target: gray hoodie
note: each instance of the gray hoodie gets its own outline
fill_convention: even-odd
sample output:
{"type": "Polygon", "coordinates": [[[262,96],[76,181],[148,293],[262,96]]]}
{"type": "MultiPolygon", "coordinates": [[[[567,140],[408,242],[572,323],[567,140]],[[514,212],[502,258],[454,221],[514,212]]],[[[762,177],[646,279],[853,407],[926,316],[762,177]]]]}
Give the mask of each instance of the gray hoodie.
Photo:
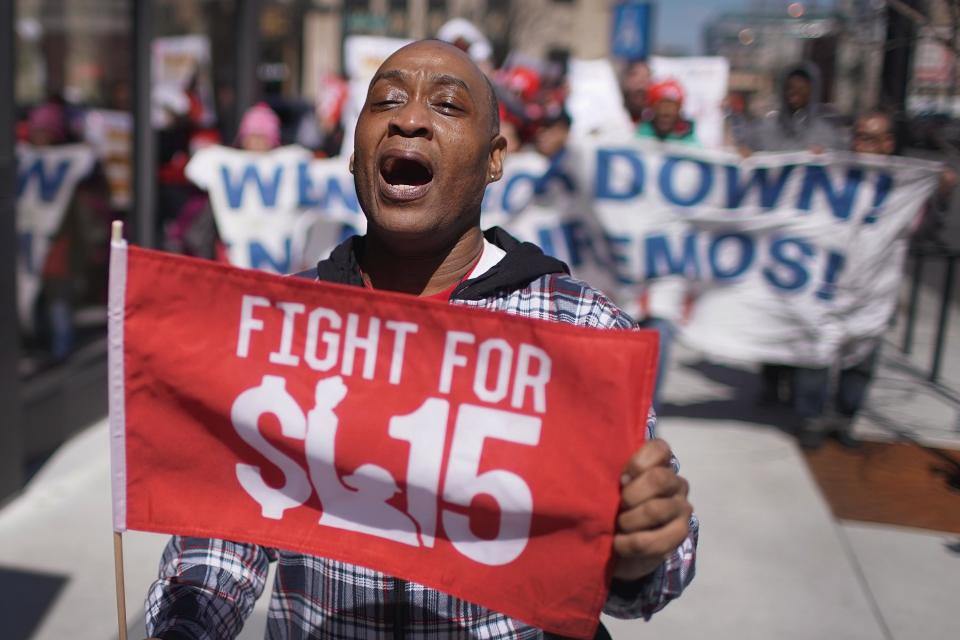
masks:
{"type": "Polygon", "coordinates": [[[840,130],[825,118],[821,102],[821,83],[819,71],[814,64],[804,63],[788,67],[782,74],[779,82],[780,98],[780,109],[767,114],[764,118],[753,123],[747,131],[746,144],[754,151],[787,151],[808,150],[814,147],[821,147],[826,150],[838,150],[847,148],[846,141],[840,130]],[[805,73],[812,81],[810,100],[807,106],[794,112],[787,106],[785,92],[787,77],[798,71],[805,73]]]}

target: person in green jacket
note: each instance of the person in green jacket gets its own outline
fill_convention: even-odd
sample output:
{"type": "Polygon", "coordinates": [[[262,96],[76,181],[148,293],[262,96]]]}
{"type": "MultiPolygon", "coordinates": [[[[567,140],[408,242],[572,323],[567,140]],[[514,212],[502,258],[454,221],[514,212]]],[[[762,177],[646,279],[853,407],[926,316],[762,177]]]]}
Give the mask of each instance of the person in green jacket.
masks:
{"type": "Polygon", "coordinates": [[[651,138],[667,142],[676,142],[692,144],[699,144],[695,135],[695,127],[693,122],[682,117],[682,109],[684,98],[684,93],[680,84],[676,81],[671,79],[654,83],[647,90],[647,100],[653,116],[640,123],[636,131],[637,136],[643,138],[651,138]]]}

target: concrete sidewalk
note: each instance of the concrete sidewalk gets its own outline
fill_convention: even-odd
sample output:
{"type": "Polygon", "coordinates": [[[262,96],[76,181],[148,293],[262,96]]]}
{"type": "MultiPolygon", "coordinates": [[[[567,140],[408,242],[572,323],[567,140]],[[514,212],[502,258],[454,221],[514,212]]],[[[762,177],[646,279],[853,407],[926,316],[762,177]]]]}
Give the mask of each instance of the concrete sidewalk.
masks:
{"type": "MultiPolygon", "coordinates": [[[[692,638],[915,638],[915,625],[923,621],[925,639],[954,639],[960,634],[960,624],[953,609],[960,582],[960,556],[949,548],[958,541],[942,534],[835,522],[791,438],[779,431],[736,422],[664,418],[663,433],[677,451],[693,488],[692,498],[703,524],[697,578],[683,598],[655,616],[651,623],[607,621],[615,638],[625,640],[649,633],[679,639],[692,638]]],[[[104,424],[93,426],[62,449],[34,480],[28,490],[0,513],[0,568],[60,578],[64,583],[36,624],[17,637],[41,640],[70,637],[80,640],[111,638],[116,636],[106,429],[104,424]]],[[[142,599],[156,568],[165,537],[130,532],[125,537],[127,592],[131,638],[142,637],[142,599]]],[[[242,637],[263,638],[265,597],[242,637]]],[[[17,593],[3,596],[4,607],[18,600],[17,593]]]]}
{"type": "MultiPolygon", "coordinates": [[[[702,362],[699,356],[679,347],[665,395],[667,405],[660,432],[675,449],[692,487],[692,499],[702,523],[697,576],[689,591],[650,622],[606,620],[616,640],[656,635],[677,640],[707,638],[768,639],[847,638],[911,640],[918,637],[948,640],[960,638],[960,618],[954,609],[960,588],[960,536],[888,526],[836,521],[795,443],[776,414],[761,414],[751,405],[756,376],[748,369],[725,368],[702,362]]],[[[5,624],[4,638],[100,640],[116,637],[116,626],[106,424],[95,424],[61,448],[19,497],[0,511],[0,617],[5,624]]],[[[913,371],[923,365],[888,348],[864,418],[857,422],[857,433],[871,437],[897,438],[896,428],[909,429],[913,437],[960,449],[954,426],[960,404],[950,387],[924,385],[913,371]]],[[[124,536],[130,638],[143,637],[142,599],[155,573],[165,537],[130,532],[124,536]]],[[[959,389],[960,336],[951,335],[944,381],[959,389]]],[[[263,598],[241,638],[263,638],[267,598],[263,598]]],[[[919,354],[930,336],[918,329],[919,354]]]]}
{"type": "MultiPolygon", "coordinates": [[[[703,525],[697,580],[685,597],[654,618],[652,628],[676,638],[696,638],[709,630],[714,637],[763,638],[806,638],[824,635],[839,638],[876,638],[885,636],[856,570],[856,562],[790,438],[778,432],[761,430],[731,422],[671,424],[665,419],[664,430],[682,460],[703,525]]],[[[106,424],[95,425],[64,447],[34,480],[26,493],[0,513],[0,567],[64,578],[65,584],[30,637],[39,640],[67,637],[101,639],[116,636],[106,424]]],[[[131,637],[142,637],[142,600],[154,573],[166,537],[132,532],[124,535],[127,590],[131,637]]],[[[626,640],[642,634],[644,622],[610,621],[614,638],[626,640]]],[[[245,637],[262,637],[263,613],[250,622],[245,637]]],[[[942,606],[946,609],[949,591],[944,590],[942,606]]]]}

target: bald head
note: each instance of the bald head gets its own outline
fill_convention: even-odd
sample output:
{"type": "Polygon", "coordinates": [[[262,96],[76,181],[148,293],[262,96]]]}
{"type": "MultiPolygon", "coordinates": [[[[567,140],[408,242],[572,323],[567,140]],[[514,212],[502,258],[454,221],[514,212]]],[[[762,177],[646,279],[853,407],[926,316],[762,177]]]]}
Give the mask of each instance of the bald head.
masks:
{"type": "MultiPolygon", "coordinates": [[[[434,39],[426,39],[411,43],[400,48],[384,61],[368,88],[368,94],[378,79],[382,78],[384,73],[392,73],[387,70],[396,56],[403,56],[412,52],[425,51],[440,57],[449,57],[459,63],[465,64],[473,70],[471,74],[482,89],[488,112],[487,120],[491,137],[498,135],[500,128],[499,102],[496,95],[496,90],[489,79],[466,52],[450,43],[434,39]]],[[[477,102],[481,101],[478,96],[477,102]]]]}

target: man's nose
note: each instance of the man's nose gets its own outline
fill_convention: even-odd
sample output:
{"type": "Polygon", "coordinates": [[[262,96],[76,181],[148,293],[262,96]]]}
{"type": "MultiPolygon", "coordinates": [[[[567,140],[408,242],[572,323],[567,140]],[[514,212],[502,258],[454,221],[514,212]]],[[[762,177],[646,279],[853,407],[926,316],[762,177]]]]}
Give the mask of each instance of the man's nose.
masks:
{"type": "Polygon", "coordinates": [[[432,138],[433,130],[428,106],[417,100],[410,100],[394,112],[394,116],[389,123],[389,134],[407,137],[419,137],[432,138]]]}

